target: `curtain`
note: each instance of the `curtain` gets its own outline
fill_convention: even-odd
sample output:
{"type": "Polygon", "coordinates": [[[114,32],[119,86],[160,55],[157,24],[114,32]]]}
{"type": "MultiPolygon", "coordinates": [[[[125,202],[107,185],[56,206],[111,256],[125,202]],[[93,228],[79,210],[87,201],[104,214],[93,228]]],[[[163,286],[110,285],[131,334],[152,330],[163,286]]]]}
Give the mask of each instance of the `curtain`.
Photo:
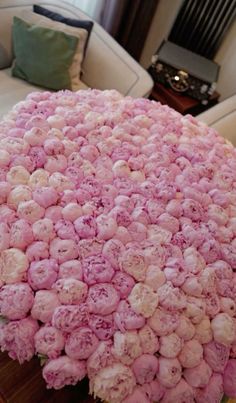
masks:
{"type": "Polygon", "coordinates": [[[154,14],[159,0],[105,0],[103,11],[102,11],[100,23],[136,60],[139,60],[151,23],[154,14]]]}
{"type": "Polygon", "coordinates": [[[100,24],[107,31],[137,60],[139,60],[151,22],[159,0],[66,0],[76,6],[77,6],[100,24]]]}

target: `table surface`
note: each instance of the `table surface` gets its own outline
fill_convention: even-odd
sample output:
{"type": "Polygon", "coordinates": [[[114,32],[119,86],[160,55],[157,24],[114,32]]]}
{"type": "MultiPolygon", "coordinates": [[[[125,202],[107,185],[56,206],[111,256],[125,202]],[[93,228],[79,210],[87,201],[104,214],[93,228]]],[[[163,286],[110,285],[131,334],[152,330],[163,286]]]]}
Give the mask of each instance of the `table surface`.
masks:
{"type": "Polygon", "coordinates": [[[47,389],[41,373],[42,369],[39,364],[39,360],[35,357],[29,362],[19,365],[18,362],[11,360],[6,353],[0,353],[0,403],[63,403],[67,402],[72,403],[97,403],[101,401],[93,399],[88,393],[88,380],[86,379],[82,381],[79,385],[66,387],[60,390],[47,389]]]}
{"type": "Polygon", "coordinates": [[[150,99],[153,99],[169,106],[173,108],[182,114],[190,113],[195,115],[204,111],[216,104],[220,95],[216,90],[210,98],[208,105],[202,105],[201,102],[188,96],[180,94],[176,92],[170,88],[168,88],[163,85],[159,83],[155,83],[154,87],[150,96],[150,99]]]}

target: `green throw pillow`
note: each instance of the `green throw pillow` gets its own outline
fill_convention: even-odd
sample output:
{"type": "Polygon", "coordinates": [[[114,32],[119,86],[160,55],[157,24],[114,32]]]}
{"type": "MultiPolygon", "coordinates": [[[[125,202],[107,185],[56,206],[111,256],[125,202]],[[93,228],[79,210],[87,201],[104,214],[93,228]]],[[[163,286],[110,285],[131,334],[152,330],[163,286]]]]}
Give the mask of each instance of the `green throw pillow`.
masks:
{"type": "Polygon", "coordinates": [[[55,30],[39,26],[36,24],[30,24],[17,17],[14,17],[13,28],[13,39],[15,58],[15,62],[12,71],[12,75],[37,85],[55,90],[66,89],[72,89],[70,70],[76,50],[77,50],[79,38],[65,33],[65,32],[55,30]]]}

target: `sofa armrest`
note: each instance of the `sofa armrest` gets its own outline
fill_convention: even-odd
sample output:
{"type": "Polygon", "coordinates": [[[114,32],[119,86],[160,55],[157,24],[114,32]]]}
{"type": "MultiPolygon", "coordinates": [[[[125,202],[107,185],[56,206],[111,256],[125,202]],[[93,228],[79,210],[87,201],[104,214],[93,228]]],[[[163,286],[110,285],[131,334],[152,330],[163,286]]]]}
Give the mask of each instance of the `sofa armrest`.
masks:
{"type": "Polygon", "coordinates": [[[83,80],[86,85],[93,88],[97,88],[102,90],[107,89],[116,89],[124,95],[127,95],[135,97],[146,97],[150,94],[154,84],[152,79],[148,72],[128,54],[128,52],[115,41],[100,25],[95,22],[83,67],[84,71],[83,80]]]}
{"type": "Polygon", "coordinates": [[[205,112],[198,115],[197,119],[216,129],[222,136],[230,141],[236,146],[236,94],[231,97],[221,102],[215,106],[211,108],[205,112]]]}

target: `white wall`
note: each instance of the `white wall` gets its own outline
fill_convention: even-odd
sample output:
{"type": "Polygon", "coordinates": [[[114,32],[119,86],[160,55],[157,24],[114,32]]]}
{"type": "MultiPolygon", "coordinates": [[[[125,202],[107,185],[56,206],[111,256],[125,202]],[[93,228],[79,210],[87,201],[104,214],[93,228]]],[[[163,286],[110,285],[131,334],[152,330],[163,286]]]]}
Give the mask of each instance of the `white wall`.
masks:
{"type": "Polygon", "coordinates": [[[217,54],[215,59],[221,66],[218,83],[217,84],[217,90],[221,95],[220,101],[236,93],[236,20],[232,25],[225,38],[217,54]]]}
{"type": "Polygon", "coordinates": [[[154,16],[152,22],[141,56],[140,61],[141,65],[146,68],[150,65],[151,61],[151,56],[154,54],[161,43],[167,37],[174,22],[176,16],[183,1],[184,0],[159,0],[157,8],[154,16]]]}

